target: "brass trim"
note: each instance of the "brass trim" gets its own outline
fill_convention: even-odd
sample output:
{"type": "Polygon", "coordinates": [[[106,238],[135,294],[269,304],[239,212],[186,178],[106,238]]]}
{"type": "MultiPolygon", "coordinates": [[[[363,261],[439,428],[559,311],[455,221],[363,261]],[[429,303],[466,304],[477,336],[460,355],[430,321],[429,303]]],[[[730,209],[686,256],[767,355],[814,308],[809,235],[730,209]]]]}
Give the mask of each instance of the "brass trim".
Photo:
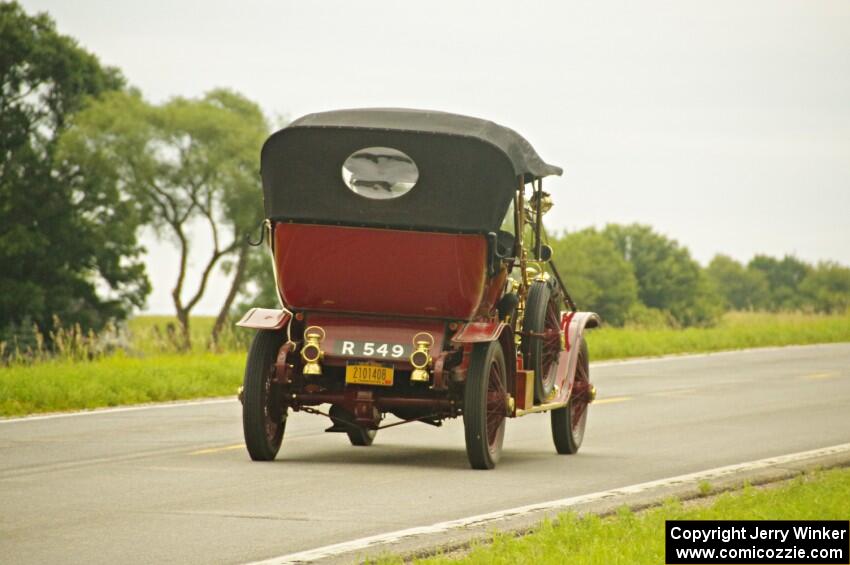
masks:
{"type": "Polygon", "coordinates": [[[411,339],[415,348],[413,352],[409,355],[409,360],[414,369],[411,374],[410,378],[411,382],[427,382],[431,379],[428,369],[432,363],[432,359],[430,353],[430,349],[435,341],[433,335],[427,332],[419,332],[411,339]],[[425,363],[414,363],[414,357],[418,353],[424,353],[426,359],[425,363]],[[423,340],[420,336],[427,338],[423,340]]]}
{"type": "Polygon", "coordinates": [[[301,349],[301,358],[305,363],[303,370],[303,375],[322,375],[322,369],[319,362],[323,359],[324,353],[321,348],[321,343],[325,338],[326,334],[322,327],[316,326],[310,326],[304,330],[304,338],[305,342],[301,349]],[[308,349],[314,348],[319,353],[314,357],[308,357],[306,353],[308,349]]]}
{"type": "Polygon", "coordinates": [[[430,348],[435,342],[433,335],[428,332],[420,332],[416,334],[412,337],[412,342],[415,346],[419,340],[417,339],[421,336],[426,336],[430,341],[426,343],[430,348]]]}

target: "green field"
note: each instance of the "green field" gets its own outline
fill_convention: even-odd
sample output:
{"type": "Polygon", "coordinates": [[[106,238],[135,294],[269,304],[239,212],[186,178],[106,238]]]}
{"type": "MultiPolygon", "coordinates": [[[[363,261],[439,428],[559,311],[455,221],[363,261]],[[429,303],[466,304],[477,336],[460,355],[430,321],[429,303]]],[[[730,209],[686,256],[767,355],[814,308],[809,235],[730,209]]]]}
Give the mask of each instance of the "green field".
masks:
{"type": "Polygon", "coordinates": [[[732,312],[725,314],[716,327],[679,329],[665,328],[603,328],[590,331],[588,338],[591,360],[600,360],[675,354],[707,352],[760,347],[841,342],[850,342],[850,314],[832,316],[796,313],[757,313],[732,312]]]}
{"type": "MultiPolygon", "coordinates": [[[[207,341],[213,318],[201,317],[192,319],[193,348],[189,353],[178,353],[174,342],[169,337],[168,325],[173,319],[163,316],[142,316],[134,319],[125,327],[99,339],[112,344],[111,349],[86,345],[86,336],[68,337],[67,343],[83,342],[81,346],[69,347],[68,353],[52,357],[42,354],[0,367],[0,416],[11,416],[31,413],[81,409],[145,402],[206,397],[234,393],[241,382],[247,344],[252,334],[246,330],[228,328],[217,348],[212,348],[207,341]]],[[[783,314],[729,313],[717,327],[680,329],[656,328],[604,328],[591,331],[588,338],[592,360],[712,351],[779,345],[838,342],[850,342],[850,314],[839,316],[783,314]]]]}
{"type": "MultiPolygon", "coordinates": [[[[839,469],[803,476],[779,487],[762,489],[749,487],[737,492],[724,494],[709,504],[683,504],[677,501],[670,501],[658,508],[635,514],[626,508],[606,519],[593,515],[578,517],[572,513],[564,513],[554,522],[545,522],[528,536],[495,535],[492,543],[480,545],[459,558],[437,557],[415,562],[422,565],[453,564],[577,564],[664,564],[664,536],[665,520],[756,520],[760,519],[783,520],[846,520],[850,514],[850,469],[839,469]]],[[[388,558],[377,561],[384,564],[403,563],[400,558],[388,558]]]]}
{"type": "Polygon", "coordinates": [[[244,370],[244,355],[240,353],[195,353],[188,355],[167,354],[148,357],[130,357],[120,354],[89,362],[48,361],[31,365],[20,365],[0,369],[0,415],[8,416],[42,412],[84,409],[127,404],[184,399],[235,394],[244,370]]]}
{"type": "MultiPolygon", "coordinates": [[[[139,316],[132,319],[127,323],[127,332],[131,352],[138,354],[153,354],[167,352],[177,352],[178,349],[174,340],[169,337],[171,331],[176,331],[177,326],[174,317],[158,315],[156,316],[139,316]]],[[[190,319],[190,337],[192,345],[192,352],[200,352],[205,353],[211,351],[210,336],[214,321],[214,317],[208,316],[195,316],[190,319]]],[[[254,332],[228,324],[223,331],[216,349],[220,351],[245,351],[254,332]]]]}

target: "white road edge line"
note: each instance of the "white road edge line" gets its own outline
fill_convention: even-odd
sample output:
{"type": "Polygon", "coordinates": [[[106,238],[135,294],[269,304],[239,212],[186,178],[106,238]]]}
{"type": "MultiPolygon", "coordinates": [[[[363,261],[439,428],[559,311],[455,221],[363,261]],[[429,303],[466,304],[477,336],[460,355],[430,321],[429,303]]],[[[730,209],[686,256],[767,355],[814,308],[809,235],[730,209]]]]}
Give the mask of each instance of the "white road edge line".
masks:
{"type": "Polygon", "coordinates": [[[577,505],[613,497],[640,493],[656,488],[690,482],[717,479],[745,471],[752,471],[774,466],[798,462],[808,459],[850,451],[850,442],[829,447],[721,467],[623,487],[615,489],[522,506],[454,520],[436,523],[428,526],[415,527],[371,536],[254,562],[250,565],[277,565],[307,563],[381,545],[397,542],[403,539],[419,535],[437,534],[473,526],[478,526],[508,518],[546,510],[561,510],[577,505]]]}
{"type": "Polygon", "coordinates": [[[670,354],[658,356],[627,358],[593,362],[590,363],[591,368],[596,367],[610,367],[614,366],[640,364],[665,361],[686,360],[698,359],[710,357],[718,357],[737,354],[758,353],[791,350],[803,348],[813,348],[826,347],[838,345],[847,345],[847,342],[827,342],[829,343],[806,344],[795,344],[776,346],[756,347],[740,349],[730,349],[699,353],[670,354]]]}
{"type": "Polygon", "coordinates": [[[118,413],[162,409],[209,405],[238,402],[235,395],[231,397],[196,400],[156,403],[108,408],[100,408],[84,411],[79,411],[60,413],[51,413],[47,414],[8,418],[0,418],[0,425],[5,424],[20,423],[82,416],[105,415],[118,413]]]}
{"type": "MultiPolygon", "coordinates": [[[[141,405],[110,408],[98,408],[89,410],[5,418],[0,417],[0,425],[71,417],[104,415],[125,412],[225,403],[230,402],[235,402],[236,398],[234,394],[230,397],[172,402],[152,403],[141,405]]],[[[628,359],[594,362],[590,363],[590,368],[628,365],[675,360],[688,360],[716,356],[744,353],[775,351],[799,348],[810,348],[846,344],[846,342],[834,342],[832,343],[810,344],[763,347],[690,354],[675,354],[653,357],[644,357],[628,359]]]]}

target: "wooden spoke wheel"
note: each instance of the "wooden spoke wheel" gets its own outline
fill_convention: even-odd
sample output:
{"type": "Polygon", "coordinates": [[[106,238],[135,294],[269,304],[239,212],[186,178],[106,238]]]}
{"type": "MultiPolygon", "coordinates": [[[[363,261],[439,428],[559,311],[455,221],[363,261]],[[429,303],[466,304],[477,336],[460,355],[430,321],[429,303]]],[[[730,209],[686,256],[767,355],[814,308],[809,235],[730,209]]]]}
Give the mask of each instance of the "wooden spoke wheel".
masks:
{"type": "Polygon", "coordinates": [[[534,281],[529,291],[523,323],[523,333],[522,348],[526,366],[534,371],[534,395],[536,403],[543,403],[551,396],[555,388],[558,369],[558,360],[562,348],[561,344],[559,296],[548,281],[534,281]]]}
{"type": "Polygon", "coordinates": [[[280,385],[274,381],[274,364],[279,350],[283,342],[283,332],[262,330],[254,336],[248,355],[243,385],[243,430],[247,449],[251,458],[256,461],[273,461],[280,448],[286,424],[287,410],[282,404],[280,385]]]}
{"type": "Polygon", "coordinates": [[[568,404],[564,407],[551,412],[552,437],[558,454],[573,454],[577,453],[582,443],[585,431],[588,408],[592,394],[591,385],[589,379],[589,358],[587,345],[583,338],[579,338],[579,351],[575,379],[568,404]]]}
{"type": "Polygon", "coordinates": [[[500,457],[505,429],[507,384],[506,379],[507,371],[503,352],[499,342],[476,344],[473,349],[465,385],[463,418],[465,431],[466,449],[471,467],[475,469],[493,469],[500,457]]]}

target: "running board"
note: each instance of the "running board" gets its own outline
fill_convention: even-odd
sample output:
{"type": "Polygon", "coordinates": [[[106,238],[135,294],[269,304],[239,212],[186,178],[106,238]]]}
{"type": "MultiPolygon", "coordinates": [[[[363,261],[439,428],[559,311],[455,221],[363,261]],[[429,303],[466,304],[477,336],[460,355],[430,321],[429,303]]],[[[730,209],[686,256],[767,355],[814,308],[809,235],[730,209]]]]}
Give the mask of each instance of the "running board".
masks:
{"type": "MultiPolygon", "coordinates": [[[[514,417],[519,417],[527,414],[534,413],[544,412],[565,407],[569,404],[569,395],[566,400],[561,402],[549,402],[533,406],[527,409],[522,409],[518,408],[515,410],[514,417]]],[[[590,399],[588,405],[595,401],[597,393],[595,386],[591,385],[589,393],[590,399]]]]}
{"type": "Polygon", "coordinates": [[[515,413],[515,417],[519,417],[523,416],[527,414],[543,412],[549,411],[565,407],[569,403],[568,402],[551,402],[533,406],[527,409],[517,409],[515,413]]]}

